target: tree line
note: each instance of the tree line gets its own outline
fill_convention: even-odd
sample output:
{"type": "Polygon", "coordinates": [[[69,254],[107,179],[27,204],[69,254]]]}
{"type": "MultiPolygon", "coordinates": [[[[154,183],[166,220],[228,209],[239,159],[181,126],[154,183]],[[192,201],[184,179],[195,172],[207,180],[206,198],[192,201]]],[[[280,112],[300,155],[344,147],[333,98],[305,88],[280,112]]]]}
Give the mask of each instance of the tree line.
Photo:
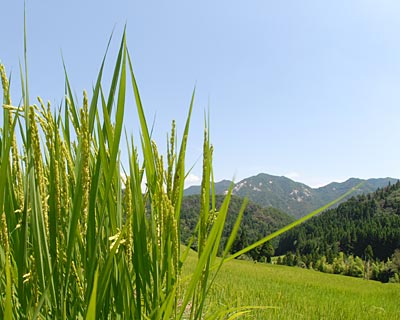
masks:
{"type": "Polygon", "coordinates": [[[336,208],[329,210],[282,235],[276,248],[276,254],[284,256],[277,262],[289,265],[298,265],[316,269],[321,271],[373,278],[384,282],[398,278],[399,269],[397,263],[400,259],[400,243],[400,181],[370,194],[353,197],[336,208]]]}

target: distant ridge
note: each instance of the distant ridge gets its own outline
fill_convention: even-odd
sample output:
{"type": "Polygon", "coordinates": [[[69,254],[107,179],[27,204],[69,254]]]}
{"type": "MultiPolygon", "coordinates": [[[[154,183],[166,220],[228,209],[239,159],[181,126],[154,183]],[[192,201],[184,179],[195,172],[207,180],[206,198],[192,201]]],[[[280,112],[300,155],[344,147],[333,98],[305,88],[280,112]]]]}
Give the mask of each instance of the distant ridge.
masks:
{"type": "MultiPolygon", "coordinates": [[[[351,178],[342,183],[334,182],[319,188],[313,188],[299,182],[296,182],[284,176],[276,176],[263,173],[244,179],[239,182],[234,184],[233,190],[233,194],[240,197],[247,197],[253,202],[264,207],[273,207],[287,213],[295,218],[299,218],[316,209],[332,201],[352,188],[364,180],[364,184],[350,196],[369,193],[376,191],[376,189],[385,187],[389,184],[395,184],[399,179],[389,178],[375,178],[366,180],[355,178],[351,178]]],[[[225,194],[232,182],[224,179],[223,181],[215,183],[215,188],[216,194],[225,194]]],[[[189,195],[200,194],[200,186],[191,186],[184,191],[184,195],[189,195]]]]}
{"type": "MultiPolygon", "coordinates": [[[[223,194],[228,190],[230,186],[233,182],[228,180],[223,180],[215,183],[214,186],[216,194],[223,194]]],[[[192,195],[196,195],[201,193],[201,186],[195,185],[197,186],[191,186],[186,189],[185,188],[184,195],[187,196],[192,195]]]]}

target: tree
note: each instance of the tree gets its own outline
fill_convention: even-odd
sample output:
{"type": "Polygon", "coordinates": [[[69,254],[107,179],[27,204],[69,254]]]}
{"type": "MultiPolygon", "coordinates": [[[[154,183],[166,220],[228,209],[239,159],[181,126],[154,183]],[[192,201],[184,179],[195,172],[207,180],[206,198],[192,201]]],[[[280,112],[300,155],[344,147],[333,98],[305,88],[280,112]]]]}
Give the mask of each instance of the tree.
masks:
{"type": "Polygon", "coordinates": [[[355,277],[362,277],[364,273],[364,267],[362,259],[357,256],[355,258],[352,256],[350,256],[349,259],[349,275],[355,277]]]}
{"type": "Polygon", "coordinates": [[[400,249],[396,249],[393,254],[392,257],[392,262],[390,268],[391,273],[392,271],[392,275],[390,279],[391,282],[400,282],[400,249]]]}
{"type": "Polygon", "coordinates": [[[346,270],[346,264],[344,260],[344,256],[343,252],[340,252],[338,256],[338,257],[335,258],[333,262],[333,272],[336,274],[344,274],[346,270]]]}
{"type": "Polygon", "coordinates": [[[274,255],[275,251],[271,243],[269,242],[267,242],[262,245],[260,254],[261,256],[266,258],[266,262],[271,263],[272,259],[272,258],[274,255]]]}
{"type": "Polygon", "coordinates": [[[370,273],[370,262],[373,258],[373,250],[371,245],[369,245],[365,248],[364,252],[364,256],[366,261],[365,270],[364,278],[369,279],[370,273]]]}
{"type": "Polygon", "coordinates": [[[392,263],[391,267],[392,271],[396,273],[400,273],[400,249],[396,249],[392,256],[392,263]]]}

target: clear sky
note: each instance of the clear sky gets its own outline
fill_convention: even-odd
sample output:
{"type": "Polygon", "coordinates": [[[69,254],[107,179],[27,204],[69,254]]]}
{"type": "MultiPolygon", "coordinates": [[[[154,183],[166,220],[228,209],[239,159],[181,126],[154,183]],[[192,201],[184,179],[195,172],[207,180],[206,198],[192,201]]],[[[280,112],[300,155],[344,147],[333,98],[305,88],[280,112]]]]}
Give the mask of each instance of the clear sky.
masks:
{"type": "MultiPolygon", "coordinates": [[[[110,36],[114,29],[114,35],[107,61],[106,80],[110,74],[124,25],[127,24],[127,40],[147,117],[156,123],[154,137],[158,144],[164,144],[172,119],[178,121],[178,134],[182,131],[192,92],[196,85],[196,95],[187,160],[188,168],[201,156],[204,112],[209,110],[211,121],[211,139],[215,148],[214,167],[216,180],[231,179],[239,180],[263,172],[276,175],[283,175],[312,186],[321,186],[332,181],[342,181],[352,177],[400,177],[400,2],[395,0],[347,0],[325,1],[316,0],[246,1],[204,0],[200,1],[174,0],[121,1],[88,0],[82,1],[27,0],[28,63],[31,99],[37,95],[59,106],[64,94],[63,55],[74,90],[79,96],[84,88],[90,90],[94,82],[110,36]]],[[[14,102],[19,98],[19,62],[23,60],[23,0],[1,2],[0,59],[13,76],[13,90],[14,102]]],[[[125,125],[127,132],[139,137],[133,101],[129,103],[125,125]]],[[[201,174],[201,160],[192,171],[192,182],[201,174]]]]}

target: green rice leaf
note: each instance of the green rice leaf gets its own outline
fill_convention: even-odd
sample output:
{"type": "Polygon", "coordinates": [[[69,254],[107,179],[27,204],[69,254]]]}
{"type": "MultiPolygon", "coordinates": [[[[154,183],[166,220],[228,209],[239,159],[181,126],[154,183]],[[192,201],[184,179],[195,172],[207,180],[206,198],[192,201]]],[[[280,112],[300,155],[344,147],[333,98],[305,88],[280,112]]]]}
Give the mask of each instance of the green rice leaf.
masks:
{"type": "Polygon", "coordinates": [[[85,320],[93,320],[97,319],[96,314],[96,304],[97,290],[98,274],[98,270],[96,270],[94,278],[94,280],[92,288],[93,288],[92,291],[90,298],[89,305],[86,316],[85,320]]]}

